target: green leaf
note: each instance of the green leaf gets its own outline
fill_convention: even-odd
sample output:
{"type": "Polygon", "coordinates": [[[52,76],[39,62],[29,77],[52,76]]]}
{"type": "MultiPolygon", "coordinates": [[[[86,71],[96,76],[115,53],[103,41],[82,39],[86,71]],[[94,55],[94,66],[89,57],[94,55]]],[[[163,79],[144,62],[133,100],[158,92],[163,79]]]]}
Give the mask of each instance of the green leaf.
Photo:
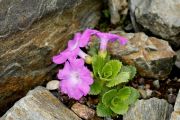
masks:
{"type": "Polygon", "coordinates": [[[140,95],[138,91],[132,87],[130,87],[131,91],[131,93],[129,97],[128,103],[131,104],[135,103],[139,97],[140,95]]]}
{"type": "Polygon", "coordinates": [[[104,59],[101,57],[97,55],[96,55],[94,56],[93,57],[92,64],[93,70],[93,74],[94,72],[95,77],[98,77],[98,71],[101,71],[105,63],[105,59],[104,59]]]}
{"type": "Polygon", "coordinates": [[[111,60],[107,63],[105,64],[113,66],[112,67],[112,74],[111,78],[115,77],[115,75],[116,77],[119,72],[121,68],[122,64],[119,60],[111,60]]]}
{"type": "Polygon", "coordinates": [[[123,87],[125,88],[120,88],[122,89],[118,90],[117,96],[123,101],[125,101],[129,100],[129,98],[131,94],[131,88],[129,87],[123,87]]]}
{"type": "Polygon", "coordinates": [[[109,107],[111,105],[111,101],[117,94],[117,90],[115,89],[111,89],[113,90],[110,90],[103,95],[102,98],[102,102],[105,106],[109,107]]]}
{"type": "Polygon", "coordinates": [[[129,66],[131,70],[130,80],[131,80],[135,77],[136,73],[136,68],[133,66],[129,66]]]}
{"type": "Polygon", "coordinates": [[[122,115],[126,113],[127,112],[129,107],[127,103],[124,102],[119,100],[119,102],[118,100],[116,105],[114,105],[110,106],[111,109],[114,113],[122,115]]]}
{"type": "Polygon", "coordinates": [[[115,77],[116,77],[119,72],[121,68],[122,64],[119,60],[111,60],[105,64],[101,72],[99,72],[99,75],[102,80],[109,81],[113,79],[115,77]]]}
{"type": "Polygon", "coordinates": [[[107,87],[113,87],[119,84],[126,82],[128,82],[130,76],[129,72],[121,72],[117,75],[119,76],[117,76],[106,84],[107,87]]]}
{"type": "Polygon", "coordinates": [[[113,113],[113,111],[108,107],[107,107],[101,103],[100,102],[97,106],[96,111],[98,116],[101,117],[110,117],[113,113]]]}
{"type": "Polygon", "coordinates": [[[102,70],[102,77],[104,78],[108,78],[112,76],[112,71],[113,69],[111,65],[106,63],[102,70]]]}
{"type": "Polygon", "coordinates": [[[92,95],[97,95],[102,91],[104,83],[102,83],[104,82],[98,79],[95,79],[93,84],[89,87],[91,87],[89,94],[92,95]]]}
{"type": "Polygon", "coordinates": [[[129,80],[131,80],[135,77],[136,73],[136,68],[133,66],[123,66],[121,69],[122,72],[129,72],[130,73],[130,77],[129,80]]]}

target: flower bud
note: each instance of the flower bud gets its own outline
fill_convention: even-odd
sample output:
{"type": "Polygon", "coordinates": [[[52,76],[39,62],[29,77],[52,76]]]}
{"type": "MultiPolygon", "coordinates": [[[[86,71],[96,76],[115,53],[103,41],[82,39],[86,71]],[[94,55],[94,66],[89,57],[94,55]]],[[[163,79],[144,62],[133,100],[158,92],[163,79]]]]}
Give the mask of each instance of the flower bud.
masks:
{"type": "Polygon", "coordinates": [[[99,56],[101,56],[102,58],[106,58],[107,54],[107,51],[100,51],[98,52],[99,56]]]}
{"type": "Polygon", "coordinates": [[[88,56],[85,57],[85,62],[88,64],[92,64],[92,57],[88,55],[88,56]]]}

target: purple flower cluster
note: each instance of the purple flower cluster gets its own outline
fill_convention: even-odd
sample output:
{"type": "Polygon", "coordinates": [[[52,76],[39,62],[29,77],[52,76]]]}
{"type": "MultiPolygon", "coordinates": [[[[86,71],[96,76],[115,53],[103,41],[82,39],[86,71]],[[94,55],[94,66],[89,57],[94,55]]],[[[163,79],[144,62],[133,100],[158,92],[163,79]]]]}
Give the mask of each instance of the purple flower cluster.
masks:
{"type": "Polygon", "coordinates": [[[90,90],[90,86],[93,82],[93,79],[91,75],[91,71],[84,65],[84,60],[85,60],[91,56],[88,55],[80,49],[87,46],[91,36],[94,35],[98,37],[101,40],[100,45],[100,51],[106,51],[106,49],[108,41],[112,41],[119,40],[120,44],[124,44],[123,45],[127,43],[127,39],[124,38],[120,36],[109,33],[103,33],[96,30],[88,29],[87,29],[82,33],[76,33],[73,39],[68,42],[68,46],[67,49],[66,49],[59,54],[53,57],[53,62],[57,64],[61,64],[65,63],[64,68],[61,70],[59,70],[58,77],[61,81],[60,86],[62,92],[66,94],[70,97],[75,99],[78,100],[83,96],[86,96],[90,90]],[[79,56],[81,58],[76,58],[79,56]]]}

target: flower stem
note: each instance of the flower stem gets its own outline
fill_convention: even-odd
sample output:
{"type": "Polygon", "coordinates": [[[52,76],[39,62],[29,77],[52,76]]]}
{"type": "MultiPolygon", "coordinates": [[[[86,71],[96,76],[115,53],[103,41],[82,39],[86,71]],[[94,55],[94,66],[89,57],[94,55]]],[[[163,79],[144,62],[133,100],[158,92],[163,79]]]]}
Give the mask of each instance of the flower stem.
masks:
{"type": "Polygon", "coordinates": [[[80,50],[78,55],[82,58],[84,59],[87,64],[91,64],[92,62],[92,57],[87,54],[81,50],[80,50]]]}

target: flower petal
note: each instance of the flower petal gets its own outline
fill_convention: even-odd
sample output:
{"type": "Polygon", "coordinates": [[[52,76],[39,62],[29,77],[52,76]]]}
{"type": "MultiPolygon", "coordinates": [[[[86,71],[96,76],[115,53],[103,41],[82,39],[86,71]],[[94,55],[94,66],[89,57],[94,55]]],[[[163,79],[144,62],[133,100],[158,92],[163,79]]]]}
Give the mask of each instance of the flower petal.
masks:
{"type": "Polygon", "coordinates": [[[70,61],[72,69],[77,69],[75,70],[80,69],[84,67],[84,60],[82,59],[72,59],[68,60],[70,61]]]}
{"type": "Polygon", "coordinates": [[[104,51],[105,50],[106,50],[108,42],[111,41],[112,42],[116,40],[119,40],[120,44],[125,45],[127,43],[127,39],[118,35],[109,33],[105,33],[99,32],[95,34],[97,35],[96,36],[101,40],[100,45],[100,49],[104,51]]]}
{"type": "Polygon", "coordinates": [[[83,96],[83,92],[80,91],[82,90],[76,89],[71,89],[73,88],[69,89],[68,94],[69,92],[69,97],[73,98],[77,100],[78,100],[83,96]]]}
{"type": "Polygon", "coordinates": [[[52,61],[57,64],[61,64],[65,62],[68,58],[69,54],[67,50],[64,51],[59,54],[60,55],[53,56],[52,61]]]}
{"type": "Polygon", "coordinates": [[[90,86],[84,83],[83,83],[81,84],[80,84],[78,88],[80,89],[84,96],[86,96],[90,90],[90,86]]]}
{"type": "Polygon", "coordinates": [[[98,31],[99,33],[99,31],[91,29],[86,29],[83,33],[80,39],[80,47],[83,47],[87,46],[88,43],[90,39],[91,35],[93,35],[97,33],[98,31]]]}
{"type": "Polygon", "coordinates": [[[90,85],[93,83],[93,79],[90,72],[84,65],[84,60],[82,59],[70,59],[69,62],[66,62],[64,67],[63,69],[59,71],[58,76],[59,79],[61,79],[60,87],[62,92],[68,94],[68,96],[77,100],[79,100],[83,95],[87,95],[90,89],[90,85]]]}
{"type": "Polygon", "coordinates": [[[70,71],[71,73],[71,68],[69,62],[66,62],[64,68],[60,70],[59,69],[58,75],[57,75],[59,79],[67,79],[67,76],[68,78],[70,71]]]}
{"type": "Polygon", "coordinates": [[[119,41],[121,45],[124,45],[129,41],[124,37],[119,36],[119,41]]]}
{"type": "Polygon", "coordinates": [[[76,33],[74,38],[73,39],[72,41],[71,39],[68,43],[68,49],[71,51],[76,50],[74,49],[79,48],[79,44],[81,36],[81,33],[76,33]]]}

